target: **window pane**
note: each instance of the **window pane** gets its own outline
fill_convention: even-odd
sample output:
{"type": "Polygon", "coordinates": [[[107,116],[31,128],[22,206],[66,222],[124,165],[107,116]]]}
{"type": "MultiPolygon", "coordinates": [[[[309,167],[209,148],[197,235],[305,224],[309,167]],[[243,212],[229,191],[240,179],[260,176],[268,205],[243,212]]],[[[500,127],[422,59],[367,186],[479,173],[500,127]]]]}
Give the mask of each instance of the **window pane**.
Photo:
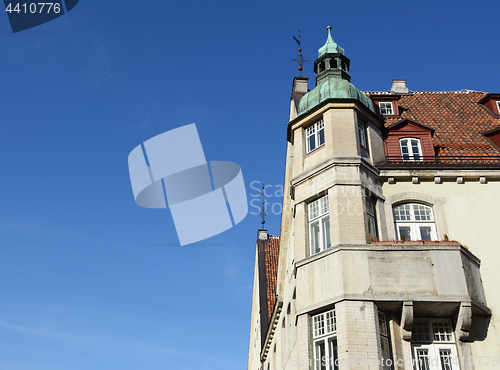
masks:
{"type": "Polygon", "coordinates": [[[426,227],[422,226],[420,228],[420,240],[431,240],[431,227],[425,226],[426,227]]]}
{"type": "Polygon", "coordinates": [[[313,317],[314,331],[314,337],[317,337],[325,334],[325,327],[324,318],[323,314],[321,314],[313,317]]]}
{"type": "Polygon", "coordinates": [[[412,340],[416,342],[429,342],[429,329],[427,320],[423,321],[417,319],[414,323],[412,331],[412,340]]]}
{"type": "Polygon", "coordinates": [[[372,235],[373,237],[377,237],[377,232],[375,224],[375,219],[371,216],[369,216],[368,219],[368,229],[369,235],[372,235]]]}
{"type": "Polygon", "coordinates": [[[319,220],[310,224],[310,231],[311,249],[313,254],[317,253],[321,251],[320,246],[320,235],[319,224],[319,220]]]}
{"type": "Polygon", "coordinates": [[[387,338],[383,337],[381,337],[381,351],[383,359],[382,368],[385,370],[390,370],[391,366],[389,365],[387,360],[391,358],[389,348],[389,342],[387,338]]]}
{"type": "Polygon", "coordinates": [[[331,247],[330,236],[330,229],[329,216],[327,216],[321,219],[322,224],[323,240],[323,248],[326,249],[331,247]]]}
{"type": "Polygon", "coordinates": [[[322,128],[318,131],[317,135],[318,139],[318,146],[323,145],[325,141],[324,136],[324,128],[322,128]]]}
{"type": "Polygon", "coordinates": [[[331,311],[326,312],[326,332],[328,333],[332,333],[336,331],[335,312],[335,310],[331,310],[331,311]]]}
{"type": "Polygon", "coordinates": [[[413,207],[416,222],[417,221],[432,221],[432,212],[430,207],[422,205],[416,204],[414,204],[413,207]]]}
{"type": "Polygon", "coordinates": [[[309,220],[312,220],[318,217],[319,213],[319,200],[318,200],[309,204],[308,208],[308,212],[309,220]]]}
{"type": "Polygon", "coordinates": [[[430,370],[429,363],[428,349],[417,349],[417,358],[418,362],[419,370],[430,370]]]}
{"type": "Polygon", "coordinates": [[[452,370],[451,363],[452,365],[452,361],[451,350],[449,349],[440,349],[439,352],[441,366],[441,370],[452,370]]]}
{"type": "Polygon", "coordinates": [[[411,232],[410,227],[404,226],[399,226],[400,241],[401,240],[403,240],[403,235],[405,241],[410,241],[411,239],[411,232]]]}
{"type": "Polygon", "coordinates": [[[328,213],[329,213],[329,203],[328,196],[326,196],[320,199],[321,208],[320,211],[320,215],[322,215],[328,213]]]}
{"type": "Polygon", "coordinates": [[[335,361],[338,357],[337,342],[336,338],[329,338],[328,342],[329,354],[329,369],[336,370],[338,369],[338,362],[336,365],[335,361]]]}
{"type": "Polygon", "coordinates": [[[386,321],[385,314],[381,312],[378,313],[379,323],[379,333],[385,336],[387,336],[387,325],[386,321]]]}
{"type": "Polygon", "coordinates": [[[315,141],[315,135],[311,135],[313,136],[309,136],[307,140],[308,145],[307,146],[307,151],[309,152],[315,149],[316,148],[315,141]]]}
{"type": "Polygon", "coordinates": [[[326,355],[325,352],[325,345],[324,340],[320,340],[322,341],[317,341],[315,344],[315,369],[320,370],[326,370],[326,361],[322,361],[324,360],[326,355]]]}
{"type": "Polygon", "coordinates": [[[448,342],[453,341],[452,332],[451,326],[449,321],[447,320],[441,320],[432,322],[433,338],[434,341],[443,342],[448,342]]]}
{"type": "Polygon", "coordinates": [[[420,152],[420,148],[419,141],[417,140],[411,140],[412,151],[413,157],[415,160],[419,160],[420,158],[421,153],[420,152]]]}

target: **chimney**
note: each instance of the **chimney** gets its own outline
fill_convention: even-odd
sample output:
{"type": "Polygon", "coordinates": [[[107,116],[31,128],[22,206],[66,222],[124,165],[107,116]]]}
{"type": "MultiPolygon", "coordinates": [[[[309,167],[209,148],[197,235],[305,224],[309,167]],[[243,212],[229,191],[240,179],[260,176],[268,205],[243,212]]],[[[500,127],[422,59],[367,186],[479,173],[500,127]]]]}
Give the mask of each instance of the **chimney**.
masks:
{"type": "Polygon", "coordinates": [[[406,86],[406,80],[393,80],[390,92],[393,94],[408,94],[409,92],[408,88],[406,86]]]}
{"type": "Polygon", "coordinates": [[[268,240],[268,235],[267,230],[261,229],[259,229],[258,232],[258,239],[261,240],[268,240]]]}
{"type": "Polygon", "coordinates": [[[307,87],[308,78],[306,77],[295,77],[293,81],[293,87],[292,91],[293,93],[295,92],[304,94],[308,92],[307,87]]]}

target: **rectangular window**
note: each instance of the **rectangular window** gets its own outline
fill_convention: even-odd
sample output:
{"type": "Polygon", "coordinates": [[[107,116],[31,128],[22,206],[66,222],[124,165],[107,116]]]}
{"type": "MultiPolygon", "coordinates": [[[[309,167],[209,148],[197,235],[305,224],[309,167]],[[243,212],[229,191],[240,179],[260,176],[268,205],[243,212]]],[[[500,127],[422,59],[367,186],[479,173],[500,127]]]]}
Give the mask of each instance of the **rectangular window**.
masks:
{"type": "Polygon", "coordinates": [[[498,114],[500,114],[500,101],[496,101],[497,106],[498,114]]]}
{"type": "Polygon", "coordinates": [[[360,120],[358,120],[358,137],[360,145],[361,146],[367,150],[368,150],[367,130],[366,125],[365,123],[360,120]]]}
{"type": "Polygon", "coordinates": [[[338,370],[338,362],[335,361],[338,359],[337,346],[337,337],[336,326],[335,309],[316,315],[312,317],[313,327],[314,364],[314,370],[338,370]]]}
{"type": "Polygon", "coordinates": [[[380,339],[381,347],[381,353],[382,357],[381,359],[382,368],[385,370],[391,370],[392,358],[390,351],[389,338],[389,334],[386,317],[385,313],[378,311],[378,322],[379,326],[378,329],[378,334],[380,339]]]}
{"type": "Polygon", "coordinates": [[[382,115],[393,115],[394,113],[393,107],[393,103],[391,102],[379,102],[379,107],[381,116],[382,115]]]}
{"type": "Polygon", "coordinates": [[[306,128],[306,152],[308,153],[314,150],[319,147],[325,143],[324,130],[324,124],[322,119],[313,124],[306,128]]]}
{"type": "Polygon", "coordinates": [[[451,320],[447,319],[442,319],[433,318],[429,319],[415,319],[412,330],[412,343],[414,359],[416,360],[417,370],[459,370],[459,360],[457,356],[456,347],[451,320]]]}
{"type": "Polygon", "coordinates": [[[311,251],[311,255],[318,253],[326,249],[330,248],[331,244],[330,239],[329,205],[328,195],[316,200],[316,201],[309,203],[308,208],[309,234],[309,242],[311,251]]]}
{"type": "Polygon", "coordinates": [[[408,138],[400,139],[400,143],[401,153],[403,161],[423,161],[421,147],[419,139],[408,138]]]}
{"type": "Polygon", "coordinates": [[[378,234],[376,224],[376,210],[375,212],[376,206],[375,208],[376,200],[365,195],[366,205],[367,218],[368,230],[370,240],[378,238],[378,234]]]}

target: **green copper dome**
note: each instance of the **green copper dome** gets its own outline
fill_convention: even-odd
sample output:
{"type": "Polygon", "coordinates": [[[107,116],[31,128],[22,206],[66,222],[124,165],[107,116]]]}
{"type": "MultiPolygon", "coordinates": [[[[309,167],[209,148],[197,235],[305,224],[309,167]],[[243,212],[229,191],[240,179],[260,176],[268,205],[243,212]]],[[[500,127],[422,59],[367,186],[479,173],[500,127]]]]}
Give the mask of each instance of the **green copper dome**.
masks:
{"type": "Polygon", "coordinates": [[[345,100],[357,100],[374,113],[375,112],[372,101],[362,92],[355,87],[350,81],[349,67],[350,63],[349,59],[344,55],[344,49],[334,42],[330,33],[331,27],[327,27],[328,31],[328,37],[325,44],[318,52],[319,56],[315,63],[314,71],[317,73],[316,80],[316,87],[304,95],[300,101],[298,111],[299,115],[312,109],[324,101],[330,99],[345,100]]]}
{"type": "Polygon", "coordinates": [[[339,53],[343,55],[345,54],[343,48],[341,47],[336,43],[335,42],[331,36],[330,30],[333,27],[329,26],[327,28],[328,32],[328,36],[325,45],[318,50],[318,57],[320,57],[325,54],[328,53],[339,53]]]}

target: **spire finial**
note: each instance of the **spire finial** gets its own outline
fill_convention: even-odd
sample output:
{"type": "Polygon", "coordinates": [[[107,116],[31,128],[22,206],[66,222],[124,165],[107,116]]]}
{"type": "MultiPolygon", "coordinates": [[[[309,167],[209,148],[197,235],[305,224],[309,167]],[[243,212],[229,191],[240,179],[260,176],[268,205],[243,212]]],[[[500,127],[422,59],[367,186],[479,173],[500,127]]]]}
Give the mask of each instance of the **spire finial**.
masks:
{"type": "Polygon", "coordinates": [[[265,219],[266,217],[269,213],[265,211],[265,186],[263,183],[262,190],[259,194],[262,195],[262,202],[261,211],[258,213],[261,215],[261,219],[262,229],[264,228],[265,223],[265,219]]]}
{"type": "Polygon", "coordinates": [[[308,60],[303,59],[302,54],[301,44],[301,40],[300,29],[298,32],[298,38],[297,38],[294,36],[292,36],[294,40],[298,43],[299,47],[298,52],[299,50],[299,55],[297,59],[292,59],[292,60],[297,62],[299,66],[298,68],[300,76],[301,77],[302,77],[303,63],[308,62],[308,60]]]}
{"type": "Polygon", "coordinates": [[[324,54],[329,53],[337,53],[344,54],[344,49],[339,46],[333,39],[330,32],[332,28],[331,26],[327,26],[327,30],[328,34],[327,40],[324,46],[318,50],[318,57],[320,57],[324,54]]]}
{"type": "Polygon", "coordinates": [[[334,42],[331,35],[331,31],[332,27],[331,26],[327,26],[328,33],[327,42],[331,41],[334,42]]]}

